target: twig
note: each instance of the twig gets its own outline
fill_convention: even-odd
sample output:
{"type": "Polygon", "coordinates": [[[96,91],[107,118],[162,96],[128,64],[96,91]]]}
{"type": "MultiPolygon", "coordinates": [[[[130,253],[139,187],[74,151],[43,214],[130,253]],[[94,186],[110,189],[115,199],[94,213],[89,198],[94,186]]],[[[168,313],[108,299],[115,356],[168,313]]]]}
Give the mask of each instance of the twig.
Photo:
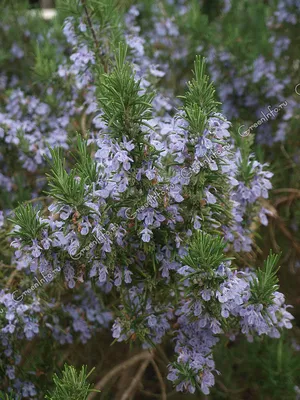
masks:
{"type": "Polygon", "coordinates": [[[160,356],[161,355],[163,360],[164,360],[166,364],[169,364],[170,362],[164,351],[160,345],[156,346],[156,349],[159,354],[160,352],[160,356]]]}
{"type": "MultiPolygon", "coordinates": [[[[81,3],[84,9],[89,27],[93,37],[94,43],[96,49],[95,53],[100,59],[101,60],[100,46],[96,36],[95,32],[91,19],[86,3],[86,0],[81,0],[81,3]]],[[[106,71],[107,73],[107,67],[105,63],[103,63],[105,73],[106,71]]]]}
{"type": "Polygon", "coordinates": [[[160,384],[161,390],[161,398],[162,400],[166,400],[167,398],[166,393],[166,389],[164,381],[160,371],[154,359],[151,359],[150,361],[153,366],[153,367],[155,371],[160,384]]]}
{"type": "Polygon", "coordinates": [[[290,163],[291,167],[297,167],[297,165],[292,159],[287,152],[283,144],[281,144],[280,148],[283,154],[290,163]]]}
{"type": "Polygon", "coordinates": [[[14,278],[18,273],[18,271],[16,268],[10,275],[10,276],[6,284],[6,287],[9,287],[11,284],[14,278]]]}
{"type": "Polygon", "coordinates": [[[0,268],[4,268],[15,269],[16,267],[11,265],[5,264],[1,261],[0,264],[0,268]]]}
{"type": "Polygon", "coordinates": [[[86,5],[86,0],[81,0],[81,2],[83,6],[87,19],[88,24],[90,28],[94,41],[96,48],[97,53],[99,50],[99,44],[93,27],[91,19],[89,14],[88,9],[86,5]]]}
{"type": "MultiPolygon", "coordinates": [[[[149,391],[141,389],[138,391],[142,394],[143,394],[148,397],[159,398],[157,399],[161,398],[161,395],[159,394],[153,393],[149,391]]],[[[174,390],[166,395],[168,399],[174,395],[179,393],[175,390],[174,390]]]]}
{"type": "Polygon", "coordinates": [[[20,367],[21,369],[29,358],[29,356],[32,352],[33,348],[35,348],[39,340],[38,337],[34,337],[32,341],[28,342],[24,350],[21,354],[21,361],[19,365],[19,369],[20,367]]]}
{"type": "Polygon", "coordinates": [[[277,218],[277,222],[280,229],[285,236],[290,240],[292,245],[295,249],[298,254],[300,254],[300,244],[294,240],[294,238],[292,234],[286,227],[284,223],[281,219],[277,218]]]}
{"type": "Polygon", "coordinates": [[[276,240],[274,229],[274,221],[271,221],[269,225],[270,238],[274,249],[275,249],[276,252],[280,252],[280,248],[276,240]]]}
{"type": "Polygon", "coordinates": [[[224,384],[224,383],[217,379],[216,382],[219,386],[225,393],[229,393],[236,394],[244,392],[246,389],[247,388],[243,388],[232,390],[234,389],[228,389],[224,384]]]}
{"type": "Polygon", "coordinates": [[[148,397],[160,398],[161,397],[160,394],[156,394],[146,390],[141,389],[140,388],[139,393],[143,394],[148,397]]]}
{"type": "Polygon", "coordinates": [[[37,197],[30,200],[25,201],[24,203],[27,204],[39,201],[48,199],[48,197],[46,196],[39,196],[41,197],[37,197]]]}
{"type": "MultiPolygon", "coordinates": [[[[128,368],[122,372],[119,376],[115,385],[114,386],[114,398],[110,400],[120,400],[124,392],[128,387],[129,382],[131,382],[131,381],[135,375],[136,371],[136,365],[131,366],[133,367],[128,368]]],[[[128,357],[131,357],[137,353],[134,348],[134,353],[131,353],[130,349],[129,352],[128,357]]]]}
{"type": "Polygon", "coordinates": [[[129,386],[127,390],[126,390],[121,398],[121,400],[125,400],[129,399],[135,389],[142,378],[145,371],[151,360],[150,359],[146,359],[141,365],[136,375],[129,386]]]}
{"type": "Polygon", "coordinates": [[[273,192],[276,193],[286,192],[298,194],[300,197],[300,190],[293,188],[281,188],[279,189],[274,189],[273,192]]]}
{"type": "Polygon", "coordinates": [[[293,274],[296,274],[296,269],[295,264],[296,266],[297,255],[295,253],[294,249],[290,249],[287,253],[285,260],[288,260],[288,267],[289,271],[293,274]]]}
{"type": "MultiPolygon", "coordinates": [[[[254,241],[253,246],[255,250],[258,254],[263,254],[263,252],[261,248],[260,248],[254,241]]],[[[253,252],[252,252],[254,256],[255,254],[254,250],[253,252]]],[[[252,258],[254,258],[253,256],[252,258]]]]}
{"type": "Polygon", "coordinates": [[[288,202],[290,207],[290,205],[295,199],[299,199],[300,197],[300,195],[293,193],[292,191],[293,194],[289,196],[281,197],[278,199],[274,201],[274,206],[277,207],[282,204],[288,202]]]}
{"type": "MultiPolygon", "coordinates": [[[[94,389],[99,390],[100,390],[115,376],[119,374],[126,369],[138,362],[142,360],[145,360],[149,361],[152,357],[152,353],[147,350],[142,352],[123,362],[118,365],[111,370],[95,385],[94,389]]],[[[95,398],[97,394],[97,392],[93,392],[91,393],[90,393],[87,400],[91,400],[95,398]]]]}
{"type": "Polygon", "coordinates": [[[86,116],[87,116],[85,112],[82,115],[80,122],[81,126],[82,134],[85,139],[87,135],[86,134],[86,116]]]}
{"type": "MultiPolygon", "coordinates": [[[[284,235],[290,240],[292,245],[298,254],[300,254],[300,244],[296,241],[295,241],[293,236],[292,234],[286,227],[283,220],[279,217],[277,211],[271,213],[270,217],[274,219],[277,224],[284,235]]],[[[269,207],[270,207],[270,204],[266,201],[265,200],[265,204],[269,205],[269,207]]],[[[266,207],[266,208],[271,210],[271,208],[270,208],[266,207]]]]}
{"type": "Polygon", "coordinates": [[[72,353],[73,349],[69,348],[63,355],[60,361],[59,360],[57,364],[59,368],[61,368],[71,353],[72,353]]]}

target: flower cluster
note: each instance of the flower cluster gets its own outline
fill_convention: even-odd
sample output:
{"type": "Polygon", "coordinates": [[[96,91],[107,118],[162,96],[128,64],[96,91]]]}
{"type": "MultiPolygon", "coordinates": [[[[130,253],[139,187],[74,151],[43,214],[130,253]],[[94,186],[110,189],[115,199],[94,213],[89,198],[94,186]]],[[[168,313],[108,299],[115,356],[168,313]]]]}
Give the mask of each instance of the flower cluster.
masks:
{"type": "Polygon", "coordinates": [[[176,271],[183,277],[184,285],[182,296],[182,305],[176,310],[178,329],[176,335],[176,345],[175,350],[178,354],[177,363],[171,364],[169,378],[177,384],[177,390],[187,390],[192,393],[200,387],[204,394],[209,394],[209,387],[214,386],[214,376],[211,372],[217,372],[212,356],[212,350],[218,339],[216,335],[225,334],[233,341],[239,331],[247,336],[249,341],[256,335],[267,335],[271,337],[279,337],[281,328],[291,328],[292,315],[287,311],[284,302],[284,296],[275,290],[275,287],[269,288],[272,292],[273,299],[271,303],[260,297],[254,289],[255,284],[258,292],[268,290],[264,285],[262,276],[266,277],[269,265],[275,260],[271,254],[266,262],[265,271],[260,277],[251,272],[232,271],[231,261],[220,262],[225,245],[216,238],[205,237],[201,232],[190,246],[188,255],[184,258],[183,263],[188,263],[176,271]],[[210,259],[203,258],[203,246],[207,246],[211,251],[210,259]]]}
{"type": "MultiPolygon", "coordinates": [[[[214,90],[204,74],[204,65],[199,57],[195,63],[195,77],[189,84],[182,108],[174,118],[165,116],[160,124],[157,116],[153,119],[148,104],[152,96],[146,91],[140,92],[140,82],[135,80],[126,59],[126,47],[120,45],[116,58],[116,67],[103,77],[103,91],[100,99],[102,128],[99,138],[89,142],[99,147],[93,159],[89,154],[86,142],[78,137],[76,163],[71,175],[66,174],[59,150],[53,150],[49,182],[54,203],[49,206],[49,217],[40,217],[29,205],[20,208],[15,217],[14,243],[18,265],[35,273],[51,271],[56,263],[60,265],[69,288],[75,288],[76,281],[83,282],[96,279],[96,283],[104,292],[121,291],[122,300],[113,327],[113,337],[118,340],[140,340],[145,347],[161,342],[163,337],[171,330],[171,320],[177,318],[177,324],[193,332],[190,318],[199,317],[199,323],[212,336],[223,333],[219,319],[230,317],[241,320],[241,331],[247,334],[268,334],[270,321],[262,313],[261,305],[245,307],[250,298],[251,279],[241,279],[226,266],[220,267],[212,277],[213,265],[209,264],[208,254],[217,254],[202,242],[207,253],[202,255],[205,265],[198,267],[204,289],[199,292],[205,302],[211,299],[217,311],[206,310],[199,300],[189,303],[183,289],[194,290],[197,281],[186,279],[183,287],[179,282],[166,297],[166,286],[174,280],[174,274],[186,271],[186,266],[182,266],[182,258],[189,251],[195,232],[231,226],[233,219],[229,208],[223,206],[228,203],[239,204],[241,208],[256,201],[268,181],[259,163],[251,160],[251,181],[255,195],[244,195],[247,190],[252,193],[245,184],[236,188],[240,171],[233,157],[240,157],[239,151],[222,155],[190,177],[183,177],[182,169],[213,154],[219,143],[227,144],[229,123],[214,111],[216,104],[213,100],[201,107],[197,103],[200,89],[214,90]],[[116,84],[121,85],[122,99],[110,97],[113,92],[104,90],[116,84]],[[26,230],[22,229],[24,217],[35,234],[29,241],[26,230]],[[218,282],[215,292],[204,283],[207,273],[211,282],[218,282]],[[128,118],[124,118],[124,105],[139,107],[137,115],[129,107],[128,118]],[[172,134],[163,135],[161,126],[167,127],[171,126],[172,134]],[[113,114],[119,116],[110,127],[107,123],[113,114]],[[98,240],[91,246],[85,246],[94,235],[98,240]],[[130,93],[122,92],[122,84],[132,88],[130,93]],[[128,217],[128,208],[135,210],[134,219],[128,217]],[[82,254],[81,260],[74,260],[74,254],[82,254]],[[210,118],[205,117],[208,110],[215,113],[210,118]],[[146,120],[150,121],[152,129],[147,128],[146,120]],[[120,129],[123,136],[115,137],[120,129]],[[162,196],[152,196],[161,191],[162,196]]],[[[78,312],[71,306],[63,307],[74,319],[74,330],[78,332],[83,342],[90,337],[86,325],[78,319],[78,312]]],[[[275,320],[275,299],[272,334],[282,326],[289,327],[290,313],[285,314],[285,324],[279,317],[275,320]]],[[[58,337],[54,329],[54,336],[62,343],[68,342],[68,336],[58,337]]],[[[205,367],[198,362],[198,369],[189,366],[189,370],[197,373],[205,367]]],[[[276,313],[282,313],[282,300],[278,301],[276,313]]],[[[203,380],[202,391],[207,392],[208,384],[203,380]]],[[[213,362],[208,358],[205,362],[213,369],[213,362]]],[[[186,385],[178,385],[178,389],[183,390],[186,385]]],[[[224,258],[225,245],[221,253],[224,258]]],[[[189,270],[193,276],[195,271],[189,270]]]]}

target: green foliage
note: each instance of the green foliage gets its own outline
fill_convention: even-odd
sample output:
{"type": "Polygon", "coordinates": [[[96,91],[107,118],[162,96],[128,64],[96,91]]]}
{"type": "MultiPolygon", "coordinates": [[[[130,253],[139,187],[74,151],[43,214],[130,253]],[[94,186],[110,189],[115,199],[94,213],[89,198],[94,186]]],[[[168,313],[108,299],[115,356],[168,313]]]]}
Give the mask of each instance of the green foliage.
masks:
{"type": "MultiPolygon", "coordinates": [[[[202,222],[202,229],[210,233],[216,233],[216,227],[225,223],[228,224],[232,218],[230,207],[232,203],[229,201],[228,182],[220,172],[221,168],[217,170],[211,170],[208,164],[202,167],[198,173],[192,174],[189,186],[186,189],[184,195],[188,197],[189,201],[188,210],[193,210],[195,214],[201,216],[202,222]],[[204,198],[203,188],[210,186],[215,189],[216,196],[219,201],[212,204],[202,203],[202,195],[204,198]],[[212,230],[211,217],[215,218],[215,226],[212,230]]],[[[188,89],[185,96],[179,96],[184,100],[184,105],[182,108],[184,112],[184,117],[188,123],[188,129],[190,133],[196,140],[203,135],[203,132],[207,126],[209,118],[217,114],[219,103],[215,99],[215,89],[209,77],[205,72],[205,60],[197,55],[194,65],[194,77],[188,84],[188,89]]],[[[196,155],[194,155],[195,149],[192,140],[188,147],[192,161],[196,155]]],[[[222,157],[217,157],[215,161],[219,168],[222,164],[222,157]]],[[[215,137],[212,141],[218,141],[215,137]]]]}
{"type": "MultiPolygon", "coordinates": [[[[191,7],[187,14],[187,19],[184,21],[186,25],[185,26],[191,34],[191,42],[194,38],[194,43],[195,47],[199,46],[199,41],[195,39],[200,37],[204,37],[209,38],[211,34],[211,31],[209,21],[204,8],[202,14],[201,9],[199,1],[195,0],[191,0],[191,7]]],[[[180,21],[177,22],[180,23],[180,21]]],[[[220,0],[215,0],[218,1],[220,0]]]]}
{"type": "Polygon", "coordinates": [[[295,355],[291,347],[290,341],[285,339],[283,335],[281,338],[275,341],[266,339],[263,350],[266,355],[262,360],[263,373],[265,377],[265,381],[262,386],[262,392],[266,394],[272,390],[274,400],[281,400],[282,398],[289,399],[295,399],[294,388],[299,376],[300,368],[299,355],[295,355]]]}
{"type": "Polygon", "coordinates": [[[201,231],[197,231],[193,237],[191,242],[189,245],[188,255],[184,257],[183,261],[185,265],[189,266],[195,270],[195,274],[206,272],[214,271],[221,263],[231,259],[230,257],[226,257],[224,250],[225,250],[227,244],[221,236],[214,236],[201,231]]]}
{"type": "Polygon", "coordinates": [[[55,47],[49,41],[44,41],[42,47],[37,43],[35,47],[35,64],[33,68],[34,73],[39,77],[39,81],[49,81],[57,70],[57,65],[56,58],[57,52],[55,47]]]}
{"type": "Polygon", "coordinates": [[[48,161],[51,165],[50,173],[47,175],[50,188],[49,194],[56,199],[60,203],[69,205],[77,208],[83,205],[84,201],[84,197],[86,192],[85,186],[86,180],[84,177],[78,177],[77,172],[75,168],[68,173],[65,168],[65,160],[63,157],[62,151],[60,148],[50,149],[52,159],[48,161]]]}
{"type": "Polygon", "coordinates": [[[4,393],[0,391],[0,400],[22,400],[20,399],[22,398],[17,395],[13,393],[7,394],[4,393]]]}
{"type": "Polygon", "coordinates": [[[272,254],[272,249],[267,259],[264,264],[263,268],[256,270],[256,277],[251,283],[251,302],[257,304],[261,304],[265,306],[271,305],[273,300],[273,294],[278,288],[278,280],[277,273],[279,269],[276,266],[279,260],[280,255],[276,254],[272,254]]]}
{"type": "Polygon", "coordinates": [[[245,185],[252,180],[255,173],[253,167],[253,153],[252,149],[254,142],[255,135],[251,135],[244,137],[240,137],[239,131],[243,131],[245,128],[242,130],[241,127],[237,130],[235,130],[235,137],[236,147],[240,149],[240,154],[241,156],[238,162],[239,179],[245,182],[245,185]]]}
{"type": "Polygon", "coordinates": [[[61,16],[67,17],[71,15],[76,18],[81,20],[87,25],[88,29],[84,32],[77,30],[77,34],[90,44],[90,46],[94,51],[98,62],[96,63],[95,68],[101,74],[103,70],[107,72],[111,49],[115,48],[121,39],[121,30],[120,28],[122,24],[121,18],[123,11],[123,2],[118,0],[80,0],[76,1],[72,0],[59,0],[57,6],[61,16]],[[95,22],[98,27],[95,30],[95,22]]]}
{"type": "Polygon", "coordinates": [[[80,17],[80,15],[82,15],[81,3],[80,1],[66,0],[58,0],[56,6],[59,11],[60,14],[64,17],[73,16],[80,17]]]}
{"type": "Polygon", "coordinates": [[[173,361],[172,366],[178,370],[178,378],[176,382],[175,380],[175,384],[185,381],[189,382],[192,387],[196,387],[200,393],[201,387],[196,379],[195,374],[189,363],[174,362],[173,361]]]}
{"type": "Polygon", "coordinates": [[[280,339],[264,338],[255,338],[254,342],[250,343],[244,338],[240,337],[236,342],[228,342],[225,338],[221,338],[219,343],[214,350],[214,357],[221,374],[217,379],[217,385],[213,388],[210,398],[213,400],[243,400],[247,398],[251,399],[264,400],[268,399],[277,400],[293,400],[296,398],[294,386],[299,385],[300,354],[291,349],[290,337],[282,337],[280,339]]]}
{"type": "Polygon", "coordinates": [[[78,172],[78,174],[86,183],[91,184],[97,181],[97,165],[94,159],[92,158],[87,145],[87,141],[83,139],[80,135],[77,135],[77,151],[74,155],[76,162],[76,169],[78,172]]]}
{"type": "Polygon", "coordinates": [[[51,157],[47,159],[51,167],[50,172],[47,176],[50,189],[48,193],[57,200],[59,204],[66,204],[77,209],[81,209],[84,207],[85,197],[91,189],[88,185],[97,181],[97,165],[95,161],[92,157],[88,149],[87,141],[78,134],[76,144],[75,150],[72,155],[76,162],[76,163],[69,173],[65,168],[65,161],[61,148],[50,149],[51,157]]]}
{"type": "Polygon", "coordinates": [[[120,38],[120,29],[119,29],[121,13],[122,1],[114,0],[89,0],[88,4],[91,11],[91,15],[100,23],[101,30],[106,30],[111,40],[115,41],[120,38]]]}
{"type": "MultiPolygon", "coordinates": [[[[121,321],[123,327],[127,331],[132,333],[127,340],[131,346],[135,342],[144,343],[148,343],[151,347],[155,347],[155,343],[151,340],[150,331],[147,321],[148,317],[151,315],[147,310],[146,298],[147,290],[145,290],[144,295],[142,299],[141,304],[133,304],[128,301],[127,297],[121,294],[122,298],[122,302],[124,307],[121,311],[116,309],[116,315],[121,321]]],[[[112,342],[114,343],[118,340],[116,339],[112,342]]]]}
{"type": "Polygon", "coordinates": [[[15,210],[15,214],[14,218],[10,218],[9,221],[21,228],[17,231],[13,231],[10,235],[14,237],[20,237],[24,244],[31,244],[33,239],[35,239],[39,237],[41,231],[46,225],[45,223],[41,223],[38,218],[39,214],[38,210],[31,205],[33,204],[22,204],[15,210]]]}
{"type": "Polygon", "coordinates": [[[87,379],[94,370],[93,368],[87,375],[87,367],[83,366],[79,372],[72,366],[65,364],[64,369],[62,372],[62,377],[58,377],[58,375],[54,373],[53,380],[55,387],[53,392],[46,395],[45,399],[50,400],[86,400],[89,393],[99,391],[97,390],[90,389],[90,385],[87,381],[87,379]]]}
{"type": "Polygon", "coordinates": [[[222,5],[222,0],[204,0],[203,3],[203,12],[208,15],[210,20],[212,20],[217,17],[222,9],[223,3],[222,5]]]}
{"type": "Polygon", "coordinates": [[[188,90],[184,97],[183,95],[185,118],[189,124],[189,130],[193,135],[198,136],[203,132],[207,125],[208,118],[212,116],[217,112],[217,108],[220,103],[215,100],[215,90],[213,84],[210,80],[209,76],[205,74],[205,61],[206,60],[197,55],[194,65],[194,77],[188,84],[188,90]]]}
{"type": "MultiPolygon", "coordinates": [[[[236,62],[240,63],[239,67],[243,67],[247,61],[251,62],[260,55],[270,51],[269,36],[269,31],[266,23],[268,15],[268,7],[265,6],[264,2],[250,2],[247,0],[231,0],[232,6],[230,10],[223,18],[224,20],[221,25],[221,39],[219,35],[216,39],[219,46],[221,40],[222,47],[227,49],[233,54],[237,56],[236,62]],[[245,25],[245,18],[247,19],[247,23],[245,25]]],[[[220,21],[216,21],[218,28],[220,27],[220,21]]]]}
{"type": "Polygon", "coordinates": [[[151,110],[151,102],[153,98],[153,94],[146,93],[140,94],[140,82],[134,78],[130,64],[126,61],[127,49],[126,45],[120,43],[116,55],[116,66],[110,74],[105,74],[100,77],[98,94],[99,103],[103,110],[102,118],[108,125],[111,129],[114,136],[119,137],[121,133],[131,140],[141,135],[140,126],[146,124],[144,121],[152,117],[151,110]]]}

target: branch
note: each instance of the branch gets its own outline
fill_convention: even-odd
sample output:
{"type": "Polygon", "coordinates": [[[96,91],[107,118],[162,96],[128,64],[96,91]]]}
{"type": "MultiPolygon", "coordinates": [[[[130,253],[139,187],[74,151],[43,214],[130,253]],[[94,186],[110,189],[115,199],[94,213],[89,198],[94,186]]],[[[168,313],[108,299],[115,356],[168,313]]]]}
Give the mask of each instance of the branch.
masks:
{"type": "MultiPolygon", "coordinates": [[[[151,358],[153,357],[152,352],[151,352],[147,350],[140,353],[134,356],[128,360],[126,360],[115,367],[111,370],[95,385],[94,389],[99,390],[105,386],[114,376],[118,375],[124,370],[128,368],[138,362],[142,360],[147,360],[148,363],[151,358]]],[[[97,394],[97,392],[93,392],[91,393],[90,393],[87,400],[91,400],[95,398],[97,394]]]]}
{"type": "Polygon", "coordinates": [[[276,193],[286,192],[293,193],[298,194],[296,195],[300,196],[300,190],[293,188],[282,188],[280,189],[274,189],[273,192],[276,193]]]}
{"type": "Polygon", "coordinates": [[[282,197],[274,201],[274,206],[277,207],[282,204],[285,203],[289,203],[289,206],[295,200],[300,198],[300,195],[296,193],[292,192],[290,192],[294,194],[292,194],[288,196],[282,197]]]}
{"type": "Polygon", "coordinates": [[[294,240],[294,236],[293,235],[286,227],[284,223],[281,219],[277,218],[277,223],[280,229],[285,236],[290,240],[292,245],[298,254],[300,254],[300,245],[298,242],[294,240]]]}
{"type": "MultiPolygon", "coordinates": [[[[161,398],[161,395],[159,394],[153,393],[149,391],[141,389],[139,391],[140,393],[146,395],[144,396],[155,398],[159,398],[157,399],[161,398]]],[[[167,396],[167,398],[169,398],[179,393],[175,390],[172,390],[174,391],[168,393],[167,396]]]]}
{"type": "Polygon", "coordinates": [[[47,200],[48,200],[48,196],[39,196],[41,197],[37,197],[23,202],[25,203],[23,204],[28,204],[33,203],[38,201],[47,200]]]}
{"type": "Polygon", "coordinates": [[[165,384],[160,371],[154,359],[151,359],[150,361],[153,366],[153,367],[155,371],[160,384],[161,390],[161,398],[162,400],[166,400],[167,399],[166,390],[165,384]]]}
{"type": "MultiPolygon", "coordinates": [[[[96,49],[95,53],[97,57],[98,55],[101,61],[101,59],[100,46],[96,36],[95,32],[91,19],[86,3],[86,0],[81,0],[81,3],[84,9],[89,27],[93,37],[94,43],[96,49]]],[[[106,71],[107,73],[107,67],[105,63],[103,63],[105,73],[106,71]]]]}
{"type": "Polygon", "coordinates": [[[127,390],[126,390],[121,398],[121,400],[126,400],[130,398],[132,394],[132,393],[137,386],[140,380],[141,380],[146,369],[151,360],[150,359],[146,359],[141,365],[139,370],[129,386],[127,390]]]}
{"type": "Polygon", "coordinates": [[[96,53],[98,53],[100,47],[94,30],[90,16],[88,10],[86,3],[86,0],[81,0],[82,5],[84,9],[87,19],[88,24],[92,34],[94,41],[94,42],[96,49],[96,53]]]}
{"type": "MultiPolygon", "coordinates": [[[[293,235],[288,229],[285,225],[284,221],[282,220],[278,214],[276,209],[267,201],[265,200],[262,205],[266,205],[267,210],[272,210],[272,214],[270,216],[276,223],[283,234],[290,240],[292,245],[298,254],[300,254],[300,243],[299,243],[295,240],[293,235]],[[274,213],[273,209],[274,210],[276,211],[274,213]]],[[[277,201],[277,206],[281,203],[286,201],[290,199],[288,198],[280,199],[280,201],[277,201]]]]}
{"type": "Polygon", "coordinates": [[[5,286],[6,287],[8,288],[12,283],[15,277],[18,273],[19,271],[16,269],[14,269],[10,275],[8,280],[5,286]]]}
{"type": "Polygon", "coordinates": [[[0,262],[0,268],[4,268],[15,269],[16,267],[15,266],[6,264],[1,261],[0,262]]]}

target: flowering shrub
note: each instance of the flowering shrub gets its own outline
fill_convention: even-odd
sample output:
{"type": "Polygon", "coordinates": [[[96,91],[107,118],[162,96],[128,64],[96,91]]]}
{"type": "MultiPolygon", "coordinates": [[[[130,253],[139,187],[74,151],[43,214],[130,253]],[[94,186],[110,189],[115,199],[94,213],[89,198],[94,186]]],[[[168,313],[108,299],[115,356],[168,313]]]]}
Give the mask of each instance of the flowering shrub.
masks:
{"type": "MultiPolygon", "coordinates": [[[[146,350],[145,369],[150,361],[157,367],[152,355],[161,345],[170,347],[166,376],[180,392],[209,394],[219,372],[214,361],[214,348],[223,337],[233,342],[243,334],[250,343],[261,337],[279,338],[283,330],[292,328],[292,316],[279,289],[277,275],[279,256],[271,252],[260,269],[251,261],[240,262],[241,254],[250,253],[255,247],[253,221],[267,226],[271,211],[264,206],[272,185],[268,164],[259,162],[252,149],[252,139],[234,134],[232,125],[222,113],[203,58],[195,55],[193,74],[179,97],[169,83],[179,71],[172,72],[162,51],[154,51],[160,42],[172,51],[183,49],[186,37],[179,37],[179,30],[172,19],[156,20],[156,10],[152,22],[156,29],[151,39],[147,29],[140,29],[137,20],[140,11],[134,6],[127,9],[115,2],[82,1],[63,1],[56,20],[48,26],[33,29],[36,17],[22,18],[9,8],[3,8],[8,18],[1,26],[1,34],[10,38],[6,45],[11,58],[2,60],[8,71],[1,78],[3,93],[0,110],[1,164],[1,225],[6,246],[3,250],[3,264],[6,269],[13,267],[13,275],[3,275],[4,285],[0,292],[0,303],[4,312],[0,314],[1,389],[15,398],[41,398],[50,385],[48,381],[39,384],[37,371],[43,363],[26,364],[25,346],[31,350],[35,343],[48,343],[53,354],[58,346],[70,346],[75,342],[85,344],[100,332],[111,329],[112,341],[128,343],[146,350]],[[16,58],[23,61],[29,75],[22,79],[22,67],[16,74],[7,67],[16,58]],[[16,18],[19,25],[18,35],[11,37],[16,18]],[[28,55],[28,48],[35,53],[34,63],[28,55]]],[[[65,367],[62,378],[54,375],[54,390],[46,399],[93,399],[85,368],[79,373],[72,367],[65,367]]],[[[179,15],[191,13],[193,8],[180,4],[179,15]]],[[[102,390],[103,379],[95,388],[102,390]]],[[[151,13],[144,2],[144,13],[151,13]]],[[[173,54],[175,61],[184,54],[173,54]]]]}

